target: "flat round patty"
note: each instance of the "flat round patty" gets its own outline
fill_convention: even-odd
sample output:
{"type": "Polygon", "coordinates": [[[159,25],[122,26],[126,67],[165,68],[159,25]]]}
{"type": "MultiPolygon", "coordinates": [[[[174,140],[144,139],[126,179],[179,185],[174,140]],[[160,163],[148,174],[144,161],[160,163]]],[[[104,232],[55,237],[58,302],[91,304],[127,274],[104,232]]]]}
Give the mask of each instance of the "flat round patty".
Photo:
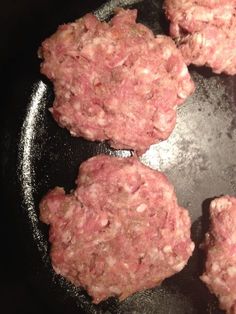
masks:
{"type": "Polygon", "coordinates": [[[43,60],[40,71],[53,81],[55,96],[52,112],[53,116],[60,126],[67,128],[73,136],[80,136],[93,141],[97,140],[101,141],[108,140],[113,147],[133,149],[142,154],[150,145],[167,138],[173,130],[176,120],[176,107],[184,101],[194,90],[194,86],[180,52],[177,49],[174,43],[169,37],[160,35],[155,37],[151,30],[136,21],[137,11],[119,9],[109,23],[101,22],[92,14],[88,14],[73,23],[60,26],[55,34],[43,42],[39,53],[43,60]]]}
{"type": "Polygon", "coordinates": [[[178,46],[187,64],[192,63],[198,66],[205,65],[212,68],[213,72],[218,73],[224,73],[232,75],[236,74],[236,0],[165,0],[164,7],[167,16],[170,21],[170,35],[177,40],[178,46]]]}
{"type": "Polygon", "coordinates": [[[95,304],[111,296],[117,296],[121,300],[140,290],[150,288],[159,284],[166,278],[182,270],[192,253],[194,245],[190,238],[190,221],[188,211],[178,205],[173,187],[168,181],[164,174],[146,167],[136,157],[126,158],[119,158],[102,155],[91,158],[82,164],[80,168],[75,191],[66,195],[64,189],[57,187],[46,195],[42,200],[40,206],[40,219],[50,225],[51,259],[54,270],[76,285],[84,287],[92,297],[95,304]]]}
{"type": "Polygon", "coordinates": [[[211,292],[215,294],[219,298],[220,306],[229,314],[236,314],[236,197],[224,196],[212,201],[210,205],[210,216],[211,224],[209,233],[206,234],[205,248],[207,252],[206,271],[201,277],[201,278],[209,288],[211,292]]]}

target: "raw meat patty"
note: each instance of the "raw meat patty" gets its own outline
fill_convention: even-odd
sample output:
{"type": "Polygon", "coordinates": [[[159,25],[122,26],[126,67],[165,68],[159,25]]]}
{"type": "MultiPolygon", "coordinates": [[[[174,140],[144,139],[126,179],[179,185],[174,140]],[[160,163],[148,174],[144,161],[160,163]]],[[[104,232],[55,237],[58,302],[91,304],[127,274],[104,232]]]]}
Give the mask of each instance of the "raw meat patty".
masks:
{"type": "Polygon", "coordinates": [[[188,213],[184,208],[178,206],[176,197],[173,187],[162,173],[153,170],[140,163],[137,158],[118,158],[101,155],[92,158],[82,164],[77,181],[78,187],[70,194],[66,194],[63,188],[57,187],[46,195],[40,203],[40,219],[50,225],[51,259],[54,270],[76,285],[84,287],[92,297],[95,304],[111,296],[117,296],[121,300],[140,290],[153,287],[159,284],[166,278],[182,270],[192,253],[194,245],[190,238],[190,221],[188,213]]]}
{"type": "Polygon", "coordinates": [[[136,23],[137,10],[119,10],[109,23],[101,22],[92,14],[88,14],[73,23],[60,26],[55,34],[44,41],[40,50],[40,55],[44,60],[41,66],[41,72],[54,82],[55,99],[51,113],[60,126],[68,128],[72,136],[80,136],[93,141],[97,140],[101,141],[108,140],[113,147],[133,149],[142,153],[152,144],[167,138],[173,130],[176,120],[176,107],[184,102],[188,95],[193,92],[194,86],[182,57],[172,40],[165,36],[154,36],[151,30],[141,24],[136,23]]]}
{"type": "Polygon", "coordinates": [[[223,196],[211,202],[210,209],[211,226],[209,231],[206,235],[205,247],[207,251],[206,272],[200,277],[207,285],[212,293],[216,294],[219,299],[220,305],[228,314],[236,314],[236,198],[228,196],[223,196]]]}
{"type": "Polygon", "coordinates": [[[187,64],[193,63],[199,67],[205,65],[212,68],[215,73],[224,73],[232,75],[236,74],[236,0],[165,0],[164,6],[167,16],[170,21],[170,35],[175,38],[187,64]]]}

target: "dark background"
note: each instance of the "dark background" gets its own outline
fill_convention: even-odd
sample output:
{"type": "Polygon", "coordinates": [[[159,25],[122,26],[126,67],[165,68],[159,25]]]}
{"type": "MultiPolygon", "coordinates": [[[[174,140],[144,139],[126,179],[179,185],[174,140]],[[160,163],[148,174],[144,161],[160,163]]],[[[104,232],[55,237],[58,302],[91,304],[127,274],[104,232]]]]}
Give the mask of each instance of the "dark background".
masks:
{"type": "Polygon", "coordinates": [[[34,261],[37,257],[37,252],[34,252],[28,240],[27,229],[23,220],[20,204],[20,197],[17,182],[16,166],[17,142],[26,107],[32,80],[38,75],[39,67],[39,61],[37,57],[37,49],[43,39],[55,31],[57,25],[71,21],[96,8],[105,1],[100,0],[96,1],[92,0],[81,1],[77,0],[53,1],[8,0],[1,3],[0,16],[0,31],[1,39],[0,43],[1,89],[1,163],[1,180],[2,184],[1,193],[3,200],[1,208],[1,222],[0,229],[1,235],[0,252],[1,250],[0,265],[0,312],[8,314],[19,313],[25,314],[32,313],[60,313],[60,309],[51,308],[46,300],[34,286],[31,274],[34,269],[34,261]]]}

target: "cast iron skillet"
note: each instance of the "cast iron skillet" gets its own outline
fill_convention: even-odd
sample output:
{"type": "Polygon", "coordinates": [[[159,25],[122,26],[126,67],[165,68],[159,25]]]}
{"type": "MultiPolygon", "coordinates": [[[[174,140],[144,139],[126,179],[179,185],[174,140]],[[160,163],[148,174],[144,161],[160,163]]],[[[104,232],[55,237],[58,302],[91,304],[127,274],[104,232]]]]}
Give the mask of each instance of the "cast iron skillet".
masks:
{"type": "Polygon", "coordinates": [[[38,204],[44,194],[56,185],[65,187],[68,191],[73,188],[80,163],[99,153],[103,153],[126,157],[132,155],[132,151],[121,151],[110,149],[107,144],[92,143],[85,140],[71,137],[67,131],[57,126],[47,109],[53,104],[53,92],[51,83],[39,73],[39,61],[37,57],[37,49],[43,39],[51,35],[60,23],[72,21],[90,11],[95,10],[99,18],[106,19],[112,14],[112,10],[117,4],[139,9],[138,20],[148,26],[156,33],[167,33],[168,25],[161,9],[162,1],[154,0],[145,0],[140,2],[132,0],[118,1],[114,0],[100,7],[104,1],[86,1],[86,4],[75,1],[54,4],[40,0],[33,4],[29,1],[10,3],[7,8],[7,12],[12,18],[12,26],[6,19],[1,22],[9,24],[9,36],[2,38],[9,44],[1,52],[6,63],[3,68],[5,77],[5,96],[3,105],[2,124],[3,128],[1,168],[5,186],[4,193],[5,209],[12,214],[4,219],[11,218],[11,224],[5,225],[4,248],[7,253],[6,260],[12,275],[22,271],[21,279],[25,282],[35,300],[35,310],[40,303],[44,310],[49,309],[51,313],[158,313],[162,314],[221,313],[217,301],[198,278],[203,271],[204,263],[204,255],[198,247],[208,227],[208,208],[210,199],[221,194],[236,194],[236,120],[235,77],[214,74],[207,68],[189,68],[197,87],[195,94],[179,109],[177,125],[173,133],[168,140],[152,147],[140,159],[151,167],[165,172],[175,186],[180,204],[189,210],[192,221],[192,237],[196,244],[196,249],[186,268],[180,273],[164,281],[160,287],[138,293],[120,303],[114,297],[98,305],[93,305],[90,298],[83,289],[75,287],[53,272],[48,254],[49,246],[47,240],[48,228],[38,221],[38,204]],[[16,255],[18,260],[10,262],[16,255]]]}

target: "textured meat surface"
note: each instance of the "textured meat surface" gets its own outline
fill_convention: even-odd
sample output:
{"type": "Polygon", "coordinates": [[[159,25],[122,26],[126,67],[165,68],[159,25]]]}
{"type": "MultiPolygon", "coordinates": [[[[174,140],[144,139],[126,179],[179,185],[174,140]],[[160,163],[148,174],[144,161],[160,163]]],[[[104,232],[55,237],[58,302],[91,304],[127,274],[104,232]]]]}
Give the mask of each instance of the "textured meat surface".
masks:
{"type": "Polygon", "coordinates": [[[50,225],[51,259],[54,270],[76,285],[84,287],[93,298],[93,302],[97,303],[111,296],[117,296],[122,300],[137,291],[158,285],[166,278],[182,270],[192,253],[194,245],[190,238],[190,221],[187,210],[178,206],[176,197],[173,187],[164,175],[141,164],[137,158],[118,158],[101,155],[90,159],[81,165],[75,191],[70,194],[65,194],[64,189],[57,187],[46,195],[40,203],[40,219],[50,225]]]}
{"type": "Polygon", "coordinates": [[[207,285],[212,293],[216,294],[219,299],[221,308],[225,310],[230,314],[236,314],[236,197],[224,196],[211,202],[210,209],[210,214],[211,224],[210,231],[206,235],[205,247],[207,251],[206,272],[200,277],[207,285]]]}
{"type": "Polygon", "coordinates": [[[170,35],[175,38],[187,64],[193,63],[198,66],[202,66],[205,65],[212,68],[215,73],[224,73],[232,75],[236,74],[236,0],[165,0],[164,6],[167,16],[170,21],[170,35]]]}
{"type": "Polygon", "coordinates": [[[73,23],[60,26],[55,34],[44,41],[40,50],[40,55],[43,59],[41,66],[41,72],[54,82],[55,99],[51,113],[60,126],[68,128],[71,134],[75,136],[81,136],[89,140],[109,140],[111,145],[116,148],[128,148],[143,152],[152,144],[167,138],[173,130],[176,120],[176,107],[184,101],[195,89],[182,56],[171,39],[161,35],[154,37],[153,32],[143,25],[135,22],[137,11],[119,9],[116,14],[109,23],[101,23],[93,14],[88,14],[73,23]]]}

